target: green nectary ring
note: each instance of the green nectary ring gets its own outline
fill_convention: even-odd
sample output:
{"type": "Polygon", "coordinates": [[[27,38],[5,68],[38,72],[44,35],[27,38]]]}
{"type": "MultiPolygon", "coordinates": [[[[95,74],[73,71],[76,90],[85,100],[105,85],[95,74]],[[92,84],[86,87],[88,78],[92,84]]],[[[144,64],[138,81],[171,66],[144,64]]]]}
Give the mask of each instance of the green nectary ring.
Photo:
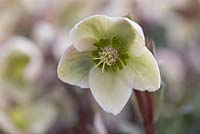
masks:
{"type": "Polygon", "coordinates": [[[114,37],[110,39],[100,39],[99,42],[95,43],[94,46],[96,46],[96,50],[94,50],[92,51],[93,61],[96,65],[96,67],[100,67],[102,70],[102,72],[109,70],[115,71],[120,70],[124,67],[122,66],[126,66],[127,62],[126,61],[129,57],[128,53],[127,52],[122,46],[122,44],[120,40],[115,37],[114,37]]]}

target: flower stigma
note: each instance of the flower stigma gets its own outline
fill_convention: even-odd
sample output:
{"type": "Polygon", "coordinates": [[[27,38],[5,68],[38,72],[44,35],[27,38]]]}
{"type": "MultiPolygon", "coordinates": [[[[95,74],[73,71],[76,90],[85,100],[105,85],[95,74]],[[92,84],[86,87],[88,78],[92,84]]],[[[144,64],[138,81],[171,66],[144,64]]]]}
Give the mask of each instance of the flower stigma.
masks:
{"type": "Polygon", "coordinates": [[[118,70],[120,70],[125,66],[127,62],[126,61],[129,57],[126,51],[122,46],[122,43],[115,37],[111,38],[113,39],[100,39],[99,42],[98,42],[94,44],[97,48],[96,50],[92,51],[93,59],[94,63],[96,64],[95,67],[100,67],[102,71],[103,72],[109,70],[113,70],[114,72],[118,70]]]}

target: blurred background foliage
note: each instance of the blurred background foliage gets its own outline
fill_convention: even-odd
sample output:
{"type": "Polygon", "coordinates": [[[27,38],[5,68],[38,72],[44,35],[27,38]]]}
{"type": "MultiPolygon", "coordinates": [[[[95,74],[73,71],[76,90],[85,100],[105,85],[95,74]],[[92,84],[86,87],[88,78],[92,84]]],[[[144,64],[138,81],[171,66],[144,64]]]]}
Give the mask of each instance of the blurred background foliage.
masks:
{"type": "Polygon", "coordinates": [[[123,111],[117,116],[105,113],[96,103],[88,89],[81,89],[78,87],[62,83],[57,77],[56,70],[59,59],[65,50],[71,43],[68,37],[68,33],[75,23],[88,16],[97,14],[101,14],[113,16],[125,16],[129,15],[142,26],[145,35],[155,41],[156,49],[155,56],[160,66],[162,78],[162,84],[161,91],[164,92],[160,106],[160,96],[154,98],[154,107],[161,110],[156,110],[155,116],[161,115],[155,124],[156,134],[200,134],[200,31],[200,0],[168,0],[164,1],[158,0],[57,0],[0,0],[0,133],[3,134],[143,134],[144,130],[137,113],[137,108],[134,106],[135,102],[134,94],[123,111]]]}

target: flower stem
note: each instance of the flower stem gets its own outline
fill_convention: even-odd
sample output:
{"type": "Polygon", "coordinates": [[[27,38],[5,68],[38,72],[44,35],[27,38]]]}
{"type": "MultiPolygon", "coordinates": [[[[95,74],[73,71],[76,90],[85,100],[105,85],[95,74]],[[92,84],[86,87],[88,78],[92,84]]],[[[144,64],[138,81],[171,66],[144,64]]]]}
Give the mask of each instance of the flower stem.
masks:
{"type": "Polygon", "coordinates": [[[146,134],[154,134],[154,130],[153,117],[153,103],[151,93],[147,92],[148,91],[142,92],[135,90],[134,89],[137,100],[139,108],[139,109],[142,119],[146,134]]]}

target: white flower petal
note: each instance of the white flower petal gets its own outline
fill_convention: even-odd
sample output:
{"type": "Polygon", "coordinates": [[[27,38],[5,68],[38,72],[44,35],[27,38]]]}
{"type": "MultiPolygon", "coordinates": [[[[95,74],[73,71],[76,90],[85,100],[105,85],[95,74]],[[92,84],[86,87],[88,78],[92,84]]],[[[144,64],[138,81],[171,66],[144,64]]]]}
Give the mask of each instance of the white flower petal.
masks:
{"type": "Polygon", "coordinates": [[[83,88],[89,88],[88,79],[89,73],[92,66],[93,66],[91,54],[88,52],[79,52],[72,46],[70,47],[69,47],[61,59],[59,63],[57,71],[59,79],[60,79],[65,82],[73,85],[77,85],[83,88]]]}
{"type": "Polygon", "coordinates": [[[138,24],[131,20],[127,18],[123,17],[110,17],[102,15],[94,15],[96,16],[91,16],[83,20],[76,25],[74,27],[71,31],[69,36],[72,41],[73,42],[76,49],[80,51],[86,51],[95,49],[94,43],[99,41],[101,39],[112,39],[113,37],[117,37],[121,42],[123,47],[127,49],[128,50],[130,49],[136,55],[140,55],[142,54],[144,49],[145,43],[144,35],[142,29],[138,24]]]}
{"type": "Polygon", "coordinates": [[[123,108],[131,96],[132,90],[123,80],[117,72],[107,71],[103,73],[102,73],[100,68],[92,68],[92,69],[89,75],[89,82],[91,90],[92,93],[95,99],[98,103],[106,112],[115,114],[115,115],[119,113],[123,108]]]}
{"type": "Polygon", "coordinates": [[[114,36],[116,36],[118,37],[124,42],[127,47],[127,50],[132,52],[135,56],[139,56],[143,54],[145,50],[145,40],[143,31],[141,27],[135,22],[127,18],[123,17],[112,17],[112,21],[116,23],[116,24],[113,26],[117,28],[111,28],[114,30],[113,33],[110,33],[114,36]]]}
{"type": "Polygon", "coordinates": [[[127,62],[127,67],[126,65],[121,73],[122,77],[124,77],[129,86],[137,90],[143,91],[146,90],[151,91],[155,91],[159,89],[160,87],[161,80],[160,76],[160,72],[158,66],[158,65],[154,57],[150,51],[146,48],[145,49],[145,53],[141,56],[137,57],[133,55],[130,54],[130,57],[127,62]]]}
{"type": "Polygon", "coordinates": [[[75,48],[80,51],[84,51],[93,49],[96,48],[92,45],[100,39],[106,37],[104,34],[107,29],[108,29],[110,24],[109,23],[109,17],[101,15],[93,15],[95,16],[91,16],[81,21],[73,27],[74,28],[70,31],[69,36],[70,38],[74,44],[75,48]]]}
{"type": "Polygon", "coordinates": [[[136,32],[135,36],[136,35],[133,43],[130,48],[130,52],[131,50],[135,56],[139,56],[143,54],[145,51],[145,40],[143,31],[141,27],[135,22],[127,18],[126,19],[132,26],[136,31],[136,32]]]}

